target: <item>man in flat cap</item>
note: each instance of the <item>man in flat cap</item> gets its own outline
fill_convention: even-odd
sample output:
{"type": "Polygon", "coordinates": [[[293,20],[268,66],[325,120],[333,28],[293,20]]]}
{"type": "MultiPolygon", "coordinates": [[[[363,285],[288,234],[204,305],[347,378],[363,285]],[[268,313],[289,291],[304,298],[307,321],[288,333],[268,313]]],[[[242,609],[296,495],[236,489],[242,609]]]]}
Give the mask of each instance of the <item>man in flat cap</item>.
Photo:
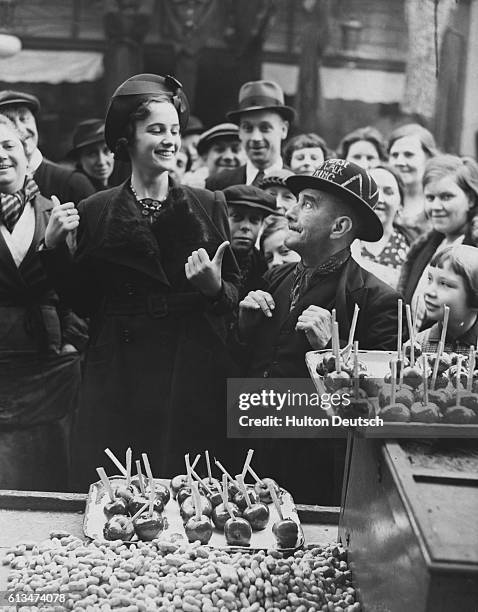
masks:
{"type": "Polygon", "coordinates": [[[87,177],[81,173],[62,166],[44,158],[38,147],[38,132],[35,118],[40,108],[40,103],[36,97],[27,93],[8,90],[0,91],[0,112],[10,118],[20,132],[29,164],[29,170],[39,188],[41,194],[45,197],[49,198],[53,195],[57,196],[60,202],[72,202],[77,203],[94,193],[95,189],[87,177]]]}
{"type": "MultiPolygon", "coordinates": [[[[351,257],[350,245],[356,238],[377,242],[383,234],[382,224],[373,209],[378,199],[378,188],[368,172],[346,160],[329,159],[311,176],[292,176],[286,179],[287,186],[298,198],[298,202],[288,210],[289,231],[284,244],[301,255],[301,261],[273,268],[265,275],[266,289],[251,291],[239,305],[239,336],[250,347],[248,376],[255,378],[270,377],[309,378],[304,353],[329,346],[332,334],[332,310],[335,309],[342,345],[347,343],[355,305],[360,308],[355,335],[361,349],[394,350],[397,343],[397,302],[399,294],[356,263],[351,257]]],[[[285,488],[291,487],[297,500],[325,504],[339,505],[340,464],[344,450],[339,443],[329,440],[281,440],[280,453],[266,452],[266,456],[274,457],[274,463],[261,465],[262,473],[274,473],[285,488]],[[320,490],[320,498],[311,500],[309,473],[314,473],[314,489],[320,490]],[[293,457],[294,473],[289,468],[293,457]]],[[[269,451],[273,450],[274,440],[268,440],[269,451]]]]}
{"type": "Polygon", "coordinates": [[[263,284],[262,278],[268,268],[263,256],[255,246],[265,218],[276,211],[276,205],[275,198],[259,188],[249,185],[236,185],[225,188],[224,193],[228,207],[229,223],[231,238],[231,247],[238,263],[240,270],[239,300],[246,296],[250,291],[263,284]]]}
{"type": "Polygon", "coordinates": [[[263,178],[275,170],[282,169],[284,165],[281,155],[282,142],[287,138],[288,130],[296,115],[294,109],[284,104],[284,93],[278,84],[272,81],[259,80],[245,83],[240,89],[238,109],[227,113],[227,118],[239,125],[239,137],[248,158],[246,164],[232,171],[226,170],[219,175],[206,181],[206,188],[213,190],[222,189],[232,185],[243,184],[259,186],[263,178]]]}
{"type": "Polygon", "coordinates": [[[203,165],[196,170],[186,173],[182,182],[187,185],[204,188],[206,180],[215,176],[224,170],[235,170],[245,163],[246,157],[241,143],[239,139],[239,130],[237,125],[232,123],[222,123],[214,126],[201,134],[197,143],[197,150],[201,158],[203,165]]]}

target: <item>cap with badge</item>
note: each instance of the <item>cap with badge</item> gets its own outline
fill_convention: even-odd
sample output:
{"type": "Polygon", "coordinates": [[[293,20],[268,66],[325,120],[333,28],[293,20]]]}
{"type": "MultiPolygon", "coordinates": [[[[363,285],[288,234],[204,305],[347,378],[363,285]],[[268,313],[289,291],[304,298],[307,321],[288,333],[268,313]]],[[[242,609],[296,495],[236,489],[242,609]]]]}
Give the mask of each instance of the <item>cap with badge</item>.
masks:
{"type": "Polygon", "coordinates": [[[296,116],[296,112],[292,107],[285,105],[284,94],[282,88],[274,81],[259,80],[247,82],[241,86],[238,98],[238,109],[226,113],[226,117],[232,121],[239,122],[241,115],[248,112],[262,110],[268,110],[276,112],[287,121],[293,122],[296,116]]]}
{"type": "Polygon", "coordinates": [[[233,205],[240,205],[261,210],[267,214],[273,214],[277,211],[276,204],[276,198],[259,188],[251,185],[234,185],[224,189],[223,192],[228,206],[233,205]]]}
{"type": "Polygon", "coordinates": [[[0,110],[5,107],[14,105],[19,106],[24,106],[31,110],[34,115],[40,110],[40,103],[37,97],[28,93],[11,90],[4,90],[0,92],[0,110]]]}
{"type": "Polygon", "coordinates": [[[374,180],[366,170],[352,162],[341,159],[327,159],[311,176],[303,175],[295,175],[286,179],[286,185],[296,196],[304,189],[314,189],[331,193],[339,197],[346,203],[350,204],[359,214],[362,220],[357,237],[365,241],[376,242],[383,236],[383,226],[374,209],[378,202],[379,190],[374,180]]]}
{"type": "Polygon", "coordinates": [[[199,154],[202,155],[206,154],[212,145],[218,140],[239,141],[239,129],[237,125],[232,123],[223,123],[216,125],[202,133],[197,143],[197,149],[199,154]]]}
{"type": "Polygon", "coordinates": [[[151,96],[158,95],[166,95],[177,110],[181,130],[185,129],[188,123],[189,113],[189,104],[187,98],[182,89],[181,83],[171,76],[161,76],[147,73],[133,76],[128,79],[117,88],[112,97],[108,107],[105,122],[105,140],[110,150],[115,151],[115,156],[124,161],[128,162],[129,158],[124,148],[117,149],[118,141],[124,137],[124,131],[128,123],[130,116],[136,109],[142,101],[151,96]]]}
{"type": "Polygon", "coordinates": [[[73,146],[67,155],[70,157],[76,156],[83,147],[93,144],[100,143],[105,141],[104,129],[105,125],[103,120],[99,119],[89,119],[79,123],[76,127],[73,136],[73,146]]]}

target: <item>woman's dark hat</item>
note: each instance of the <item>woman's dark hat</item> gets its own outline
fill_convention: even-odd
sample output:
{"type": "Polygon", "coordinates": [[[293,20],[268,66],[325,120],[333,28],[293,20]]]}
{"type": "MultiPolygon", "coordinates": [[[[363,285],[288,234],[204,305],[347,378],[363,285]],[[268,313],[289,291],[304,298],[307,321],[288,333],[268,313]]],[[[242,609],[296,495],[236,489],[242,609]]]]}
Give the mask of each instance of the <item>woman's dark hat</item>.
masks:
{"type": "Polygon", "coordinates": [[[104,128],[105,126],[104,121],[100,119],[89,119],[78,123],[73,134],[73,146],[67,155],[70,157],[76,156],[80,149],[91,144],[105,142],[104,128]]]}
{"type": "Polygon", "coordinates": [[[153,74],[139,74],[130,78],[117,88],[112,97],[107,110],[105,122],[105,141],[109,148],[123,161],[130,160],[125,152],[117,151],[118,140],[124,136],[124,131],[131,114],[145,98],[159,94],[168,96],[178,113],[181,131],[187,126],[189,115],[189,103],[182,89],[181,83],[171,76],[161,76],[153,74]]]}
{"type": "Polygon", "coordinates": [[[286,120],[292,123],[296,116],[296,110],[284,104],[284,94],[280,86],[276,83],[272,81],[259,80],[250,82],[243,84],[239,92],[238,109],[226,113],[226,117],[232,121],[239,123],[241,115],[247,112],[262,110],[268,110],[275,111],[286,120]]]}
{"type": "Polygon", "coordinates": [[[216,140],[234,140],[239,141],[239,129],[237,125],[232,123],[221,123],[202,133],[196,145],[199,155],[204,155],[216,140]]]}
{"type": "Polygon", "coordinates": [[[9,106],[17,105],[18,106],[24,106],[30,109],[33,114],[37,114],[40,109],[40,103],[37,97],[27,93],[11,90],[0,91],[0,109],[9,106]]]}
{"type": "Polygon", "coordinates": [[[258,188],[251,185],[235,185],[226,188],[223,191],[226,201],[228,205],[240,205],[261,210],[267,214],[271,214],[275,213],[277,209],[276,202],[276,198],[261,189],[258,188]]]}
{"type": "Polygon", "coordinates": [[[331,193],[341,198],[343,202],[351,205],[362,221],[357,237],[365,241],[376,242],[383,236],[383,227],[379,218],[373,210],[378,202],[379,192],[377,185],[368,172],[356,164],[342,159],[328,159],[311,176],[301,175],[290,176],[286,181],[286,186],[297,196],[303,189],[315,189],[331,193]]]}

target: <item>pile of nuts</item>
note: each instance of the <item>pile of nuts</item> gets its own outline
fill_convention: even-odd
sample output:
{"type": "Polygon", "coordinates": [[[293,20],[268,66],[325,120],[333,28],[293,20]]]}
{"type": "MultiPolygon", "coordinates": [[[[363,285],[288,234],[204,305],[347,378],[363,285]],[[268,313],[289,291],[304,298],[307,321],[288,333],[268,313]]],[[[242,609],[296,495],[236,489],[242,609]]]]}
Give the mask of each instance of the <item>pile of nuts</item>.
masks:
{"type": "Polygon", "coordinates": [[[201,545],[197,542],[190,544],[179,538],[168,540],[160,539],[126,545],[120,541],[87,543],[67,533],[52,533],[50,539],[38,544],[23,544],[8,550],[3,563],[10,566],[8,590],[17,592],[62,594],[63,604],[53,603],[21,608],[25,612],[29,610],[57,611],[66,610],[145,612],[156,610],[162,612],[225,612],[235,610],[252,612],[281,610],[303,612],[358,612],[361,608],[355,597],[344,551],[335,546],[315,547],[298,551],[286,557],[276,551],[244,552],[230,552],[201,545]]]}

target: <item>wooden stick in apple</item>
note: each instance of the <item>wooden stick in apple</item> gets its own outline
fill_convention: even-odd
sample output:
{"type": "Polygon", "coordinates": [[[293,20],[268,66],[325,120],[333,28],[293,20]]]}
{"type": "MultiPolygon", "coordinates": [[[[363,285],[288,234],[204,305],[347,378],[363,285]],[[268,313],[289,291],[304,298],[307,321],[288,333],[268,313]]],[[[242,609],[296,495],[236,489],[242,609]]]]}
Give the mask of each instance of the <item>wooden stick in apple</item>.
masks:
{"type": "Polygon", "coordinates": [[[204,481],[195,471],[191,466],[190,468],[190,472],[192,477],[199,483],[203,486],[208,495],[212,495],[212,490],[208,487],[204,481]]]}
{"type": "Polygon", "coordinates": [[[222,479],[222,494],[224,506],[226,510],[229,514],[230,518],[234,518],[234,514],[229,504],[228,491],[228,478],[226,474],[223,474],[222,479]]]}
{"type": "Polygon", "coordinates": [[[239,488],[243,495],[247,505],[247,507],[251,507],[252,505],[247,489],[244,482],[244,478],[243,478],[242,474],[238,474],[237,476],[236,474],[236,481],[238,484],[239,488]]]}
{"type": "Polygon", "coordinates": [[[236,484],[235,481],[229,473],[216,458],[214,461],[216,466],[220,469],[222,473],[226,475],[228,479],[232,484],[236,484]]]}
{"type": "Polygon", "coordinates": [[[96,470],[105,489],[109,497],[111,502],[115,502],[115,498],[114,493],[109,480],[103,467],[97,467],[96,470]]]}
{"type": "Polygon", "coordinates": [[[409,336],[411,348],[410,359],[410,366],[413,367],[415,363],[415,353],[414,348],[415,350],[414,344],[415,340],[414,327],[412,321],[411,308],[409,304],[406,304],[406,313],[407,323],[409,331],[409,336]]]}
{"type": "Polygon", "coordinates": [[[467,388],[467,392],[470,393],[472,392],[473,378],[474,369],[475,361],[475,349],[473,345],[471,345],[469,351],[468,365],[467,388]]]}
{"type": "Polygon", "coordinates": [[[109,448],[106,448],[104,451],[105,453],[111,460],[119,470],[124,477],[127,473],[125,468],[109,448]]]}
{"type": "Polygon", "coordinates": [[[257,484],[261,484],[262,482],[262,481],[255,472],[249,465],[248,468],[248,470],[252,477],[253,477],[257,484]]]}
{"type": "Polygon", "coordinates": [[[202,513],[202,508],[201,501],[199,493],[198,486],[197,482],[193,482],[192,485],[192,494],[194,505],[195,512],[195,516],[196,520],[200,520],[202,513]]]}
{"type": "Polygon", "coordinates": [[[359,344],[358,341],[355,341],[353,347],[353,375],[354,395],[355,399],[359,399],[359,367],[358,348],[359,344]]]}
{"type": "Polygon", "coordinates": [[[129,447],[126,452],[126,485],[129,489],[131,483],[131,479],[132,457],[132,451],[130,447],[129,447]]]}
{"type": "Polygon", "coordinates": [[[354,337],[360,309],[358,305],[359,304],[355,304],[353,317],[349,333],[348,341],[347,346],[351,346],[353,345],[354,337]]]}
{"type": "Polygon", "coordinates": [[[397,360],[393,359],[391,363],[391,391],[390,402],[393,406],[396,402],[396,396],[397,374],[397,360]]]}
{"type": "Polygon", "coordinates": [[[212,475],[210,461],[209,452],[207,449],[205,452],[206,463],[208,478],[208,480],[211,484],[212,480],[212,475]]]}
{"type": "Polygon", "coordinates": [[[144,496],[146,493],[144,485],[143,476],[141,468],[141,463],[139,459],[135,461],[137,473],[141,494],[144,496]]]}
{"type": "Polygon", "coordinates": [[[193,481],[192,478],[191,467],[189,459],[189,455],[188,452],[185,456],[186,473],[188,481],[188,484],[192,492],[192,485],[193,481]]]}
{"type": "Polygon", "coordinates": [[[142,453],[142,457],[146,472],[149,482],[153,481],[154,483],[154,480],[152,472],[150,465],[149,459],[146,453],[142,453]]]}
{"type": "Polygon", "coordinates": [[[143,512],[147,510],[149,505],[149,501],[148,501],[131,517],[131,521],[134,522],[143,512]]]}
{"type": "Polygon", "coordinates": [[[201,456],[201,454],[197,454],[194,460],[191,465],[191,466],[194,470],[201,456]]]}
{"type": "Polygon", "coordinates": [[[397,344],[397,359],[401,359],[402,341],[402,336],[403,314],[403,301],[400,297],[398,300],[398,321],[397,344]]]}
{"type": "Polygon", "coordinates": [[[428,385],[428,378],[426,374],[428,365],[427,361],[427,357],[425,353],[422,353],[422,368],[424,373],[423,378],[423,391],[424,389],[423,398],[423,405],[427,406],[429,402],[428,385]]]}
{"type": "Polygon", "coordinates": [[[281,505],[274,488],[269,482],[268,484],[268,489],[274,505],[281,521],[283,521],[284,517],[282,512],[281,505]]]}
{"type": "Polygon", "coordinates": [[[341,373],[340,347],[339,332],[339,327],[337,322],[335,322],[332,328],[333,338],[335,338],[335,351],[334,355],[335,359],[336,372],[341,373]]]}
{"type": "Polygon", "coordinates": [[[251,463],[254,452],[254,450],[249,448],[241,473],[243,480],[244,480],[250,464],[251,463]]]}
{"type": "Polygon", "coordinates": [[[455,405],[458,406],[460,405],[462,390],[461,378],[462,370],[463,355],[459,354],[457,358],[457,372],[456,395],[456,401],[455,405]]]}

